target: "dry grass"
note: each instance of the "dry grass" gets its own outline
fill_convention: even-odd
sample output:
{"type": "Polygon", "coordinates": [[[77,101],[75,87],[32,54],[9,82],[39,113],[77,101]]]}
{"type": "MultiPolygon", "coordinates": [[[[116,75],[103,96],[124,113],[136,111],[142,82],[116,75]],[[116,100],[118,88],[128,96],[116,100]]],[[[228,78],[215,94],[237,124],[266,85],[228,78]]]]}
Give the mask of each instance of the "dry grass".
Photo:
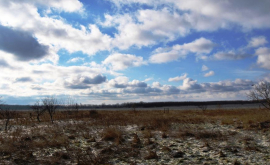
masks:
{"type": "MultiPolygon", "coordinates": [[[[40,116],[40,123],[36,120],[35,116],[30,117],[29,112],[18,112],[16,117],[10,121],[11,128],[6,133],[2,128],[0,131],[0,162],[4,160],[19,164],[64,164],[68,161],[79,164],[107,164],[112,159],[116,157],[125,161],[131,157],[136,158],[141,157],[147,160],[158,159],[157,153],[158,147],[155,138],[164,138],[192,138],[204,141],[228,141],[229,138],[237,137],[242,145],[244,150],[254,152],[260,152],[260,146],[256,145],[253,138],[246,136],[238,137],[240,135],[236,132],[231,131],[223,132],[217,129],[207,128],[205,126],[210,123],[213,125],[227,125],[232,126],[236,129],[241,129],[249,131],[269,131],[269,128],[262,127],[262,123],[270,120],[270,111],[254,109],[244,110],[238,110],[209,110],[204,112],[200,111],[171,111],[167,114],[162,111],[104,111],[93,110],[89,111],[80,111],[76,113],[61,112],[57,112],[54,116],[55,123],[51,125],[48,113],[40,116]],[[125,131],[123,126],[137,126],[136,133],[129,133],[125,131]],[[140,155],[140,149],[148,151],[145,155],[140,155]],[[98,149],[97,153],[92,150],[91,147],[98,149]],[[95,144],[90,147],[85,147],[85,145],[95,144]]],[[[236,153],[240,150],[239,146],[228,144],[219,155],[224,156],[224,152],[236,153]]],[[[167,146],[161,146],[159,151],[171,152],[171,149],[167,146]]],[[[131,161],[130,164],[135,163],[131,161]]]]}
{"type": "Polygon", "coordinates": [[[113,141],[117,143],[115,144],[120,144],[124,139],[122,138],[122,134],[123,134],[121,130],[117,128],[113,127],[115,128],[105,128],[102,132],[101,134],[102,140],[109,141],[113,141]]]}

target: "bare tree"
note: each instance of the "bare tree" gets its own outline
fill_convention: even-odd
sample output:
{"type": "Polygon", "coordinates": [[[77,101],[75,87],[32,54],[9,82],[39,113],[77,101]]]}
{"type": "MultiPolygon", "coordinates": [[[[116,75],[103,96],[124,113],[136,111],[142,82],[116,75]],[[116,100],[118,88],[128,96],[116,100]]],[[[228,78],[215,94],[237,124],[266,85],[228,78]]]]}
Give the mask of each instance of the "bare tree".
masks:
{"type": "Polygon", "coordinates": [[[259,83],[253,86],[253,88],[247,95],[250,99],[258,102],[264,107],[269,110],[270,110],[270,83],[265,81],[260,81],[259,83]]]}
{"type": "Polygon", "coordinates": [[[33,111],[36,115],[36,117],[39,123],[40,121],[41,123],[40,118],[40,117],[46,110],[43,105],[40,104],[40,100],[37,100],[35,104],[31,106],[31,107],[33,111]]]}
{"type": "Polygon", "coordinates": [[[49,97],[45,97],[47,98],[42,99],[42,103],[43,103],[44,110],[48,112],[50,116],[51,122],[54,123],[53,116],[55,114],[56,110],[59,106],[59,102],[55,97],[51,96],[49,97]]]}
{"type": "Polygon", "coordinates": [[[77,103],[75,98],[70,96],[66,98],[61,102],[63,103],[66,110],[67,111],[71,114],[74,112],[75,112],[77,113],[79,109],[79,104],[77,103]]]}
{"type": "Polygon", "coordinates": [[[5,131],[7,131],[10,119],[14,118],[16,114],[14,110],[13,112],[10,108],[5,108],[3,107],[4,103],[1,99],[2,99],[0,96],[0,115],[4,120],[5,118],[5,123],[4,121],[5,127],[5,131]]]}

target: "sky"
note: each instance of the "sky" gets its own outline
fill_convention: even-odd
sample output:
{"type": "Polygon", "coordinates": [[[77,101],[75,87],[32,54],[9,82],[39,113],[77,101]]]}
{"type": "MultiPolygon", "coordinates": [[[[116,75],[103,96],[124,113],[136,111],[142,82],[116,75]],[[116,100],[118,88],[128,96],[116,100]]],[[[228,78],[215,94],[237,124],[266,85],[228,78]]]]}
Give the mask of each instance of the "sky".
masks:
{"type": "Polygon", "coordinates": [[[270,0],[229,0],[223,1],[209,0],[92,0],[0,0],[0,95],[6,104],[32,104],[37,100],[50,96],[58,98],[73,97],[78,103],[89,104],[111,104],[127,102],[190,101],[228,100],[247,100],[247,93],[251,90],[253,85],[262,80],[270,82],[270,0]]]}

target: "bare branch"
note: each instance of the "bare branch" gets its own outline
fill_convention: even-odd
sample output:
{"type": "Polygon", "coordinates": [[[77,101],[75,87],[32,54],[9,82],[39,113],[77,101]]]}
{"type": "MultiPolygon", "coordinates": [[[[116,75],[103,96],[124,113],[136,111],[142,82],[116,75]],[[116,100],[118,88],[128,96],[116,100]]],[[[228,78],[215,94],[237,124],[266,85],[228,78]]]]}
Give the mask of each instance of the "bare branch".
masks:
{"type": "Polygon", "coordinates": [[[59,102],[55,97],[51,96],[49,97],[47,97],[42,100],[43,105],[46,112],[47,111],[49,113],[52,124],[54,122],[53,119],[53,115],[55,114],[56,110],[59,106],[59,102]]]}
{"type": "Polygon", "coordinates": [[[265,81],[260,81],[258,84],[254,85],[254,89],[250,91],[247,95],[249,99],[259,102],[264,108],[265,106],[265,108],[270,110],[270,83],[265,81]]]}

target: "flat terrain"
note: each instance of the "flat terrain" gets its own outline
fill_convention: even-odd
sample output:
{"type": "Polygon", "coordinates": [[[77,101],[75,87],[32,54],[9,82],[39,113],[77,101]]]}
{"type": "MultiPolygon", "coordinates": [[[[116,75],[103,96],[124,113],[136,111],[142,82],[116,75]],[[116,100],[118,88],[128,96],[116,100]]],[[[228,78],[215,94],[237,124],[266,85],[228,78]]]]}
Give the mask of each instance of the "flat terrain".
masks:
{"type": "MultiPolygon", "coordinates": [[[[52,124],[47,113],[41,115],[41,122],[37,121],[33,112],[17,112],[10,121],[7,132],[2,125],[0,132],[0,164],[169,164],[254,164],[267,165],[270,161],[270,111],[259,109],[224,109],[220,108],[203,111],[199,110],[171,110],[165,113],[161,110],[111,111],[98,111],[94,110],[88,111],[63,111],[54,113],[54,123],[52,124]]],[[[1,119],[3,125],[6,119],[1,119]]]]}
{"type": "MultiPolygon", "coordinates": [[[[259,108],[261,104],[257,103],[252,103],[254,104],[232,104],[214,105],[207,105],[206,109],[209,110],[215,110],[219,109],[228,110],[245,109],[255,109],[259,108]]],[[[135,108],[135,109],[140,111],[157,110],[164,110],[164,108],[169,108],[169,110],[201,110],[198,106],[192,105],[188,106],[174,106],[156,107],[144,108],[138,107],[140,108],[135,108]]],[[[124,110],[122,111],[130,110],[128,111],[133,110],[133,108],[98,108],[98,110],[124,110]]]]}

